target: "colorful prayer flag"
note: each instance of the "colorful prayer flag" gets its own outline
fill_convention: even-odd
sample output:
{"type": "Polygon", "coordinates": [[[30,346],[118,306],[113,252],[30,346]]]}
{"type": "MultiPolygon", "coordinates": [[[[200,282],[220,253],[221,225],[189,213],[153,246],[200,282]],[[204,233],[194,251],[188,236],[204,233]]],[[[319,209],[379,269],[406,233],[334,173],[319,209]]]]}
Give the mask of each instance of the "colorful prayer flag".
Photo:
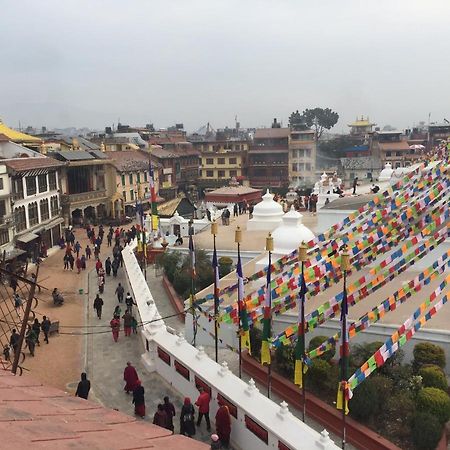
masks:
{"type": "Polygon", "coordinates": [[[262,335],[261,356],[261,364],[271,364],[270,346],[271,330],[271,298],[272,294],[271,289],[271,254],[269,251],[269,259],[268,264],[266,285],[265,302],[264,308],[263,329],[262,335]]]}
{"type": "MultiPolygon", "coordinates": [[[[307,368],[303,359],[305,352],[305,324],[304,317],[302,317],[302,305],[298,303],[298,337],[295,349],[295,358],[294,381],[295,384],[301,387],[303,386],[303,376],[306,372],[307,368]]],[[[303,275],[301,275],[301,284],[299,294],[299,299],[302,304],[304,304],[306,294],[307,290],[305,279],[303,275]]]]}
{"type": "Polygon", "coordinates": [[[237,266],[238,286],[238,301],[240,305],[240,328],[241,333],[240,337],[241,341],[241,346],[247,349],[250,355],[251,353],[251,349],[249,328],[246,304],[244,301],[244,283],[242,267],[241,258],[239,253],[238,258],[237,266]]]}

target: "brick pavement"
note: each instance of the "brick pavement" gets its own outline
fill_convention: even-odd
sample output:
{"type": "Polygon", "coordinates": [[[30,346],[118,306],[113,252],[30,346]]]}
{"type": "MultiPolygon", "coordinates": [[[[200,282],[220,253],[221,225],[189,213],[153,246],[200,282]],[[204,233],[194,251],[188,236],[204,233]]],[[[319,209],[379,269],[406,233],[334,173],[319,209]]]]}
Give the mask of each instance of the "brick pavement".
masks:
{"type": "MultiPolygon", "coordinates": [[[[126,294],[128,286],[124,269],[120,268],[117,278],[106,277],[105,290],[101,296],[104,302],[102,320],[98,319],[93,308],[93,301],[97,292],[96,277],[95,269],[90,273],[89,278],[88,306],[86,310],[86,322],[92,331],[86,338],[85,347],[86,357],[85,364],[87,372],[92,384],[91,399],[96,400],[107,407],[113,408],[130,415],[134,415],[134,408],[131,402],[132,396],[126,394],[123,390],[123,372],[127,361],[131,361],[136,368],[145,390],[146,407],[147,417],[143,420],[152,421],[158,403],[162,403],[164,396],[168,395],[174,404],[177,413],[174,419],[175,433],[179,433],[179,413],[181,409],[183,398],[163,379],[158,374],[147,372],[141,362],[141,356],[144,351],[144,347],[141,339],[138,334],[126,338],[121,330],[118,343],[113,341],[109,325],[114,308],[118,304],[114,292],[119,281],[124,285],[126,294]]],[[[196,439],[209,443],[209,437],[204,422],[197,431],[196,439]]],[[[173,314],[173,310],[164,307],[158,304],[162,316],[173,314]]],[[[148,268],[148,277],[151,286],[154,279],[153,268],[148,268]]],[[[156,284],[152,288],[155,298],[159,298],[159,290],[156,284]]],[[[177,325],[177,318],[167,320],[170,326],[177,325]]],[[[137,307],[132,311],[137,315],[137,307]]],[[[123,315],[125,307],[121,307],[123,315]]],[[[178,327],[183,324],[178,321],[178,327]]],[[[102,256],[106,257],[104,250],[102,256]]]]}

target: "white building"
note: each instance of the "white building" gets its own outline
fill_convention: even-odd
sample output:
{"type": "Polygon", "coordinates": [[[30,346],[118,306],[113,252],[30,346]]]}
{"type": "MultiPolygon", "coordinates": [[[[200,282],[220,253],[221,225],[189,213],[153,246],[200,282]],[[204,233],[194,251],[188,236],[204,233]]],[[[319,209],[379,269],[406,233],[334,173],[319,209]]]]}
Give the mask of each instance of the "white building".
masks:
{"type": "Polygon", "coordinates": [[[11,194],[9,178],[6,165],[2,164],[0,166],[0,250],[3,250],[13,239],[14,234],[11,210],[11,194]]]}
{"type": "Polygon", "coordinates": [[[62,221],[59,194],[59,181],[58,170],[65,164],[34,152],[33,156],[2,160],[8,170],[11,193],[11,205],[14,221],[14,234],[17,246],[25,250],[32,256],[35,251],[38,238],[49,248],[57,244],[61,234],[61,225],[62,221]]]}

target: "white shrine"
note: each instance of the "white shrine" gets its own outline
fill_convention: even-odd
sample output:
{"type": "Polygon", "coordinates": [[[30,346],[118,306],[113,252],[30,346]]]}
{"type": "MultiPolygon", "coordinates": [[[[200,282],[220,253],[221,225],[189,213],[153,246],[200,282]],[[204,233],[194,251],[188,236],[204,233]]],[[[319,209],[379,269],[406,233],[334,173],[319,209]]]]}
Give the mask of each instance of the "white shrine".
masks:
{"type": "Polygon", "coordinates": [[[382,182],[383,181],[390,181],[394,171],[392,168],[391,162],[390,164],[388,161],[385,165],[385,166],[380,173],[379,178],[378,176],[378,181],[382,182]]]}
{"type": "Polygon", "coordinates": [[[316,182],[312,193],[318,195],[317,210],[318,210],[328,203],[338,198],[339,198],[339,194],[334,191],[341,189],[342,183],[342,179],[337,177],[337,173],[334,173],[333,176],[329,176],[324,172],[321,176],[319,181],[316,182]]]}
{"type": "Polygon", "coordinates": [[[268,189],[262,197],[262,201],[255,206],[253,212],[253,217],[247,223],[247,231],[271,231],[281,224],[283,215],[284,214],[282,205],[273,200],[274,195],[270,193],[268,189]]]}

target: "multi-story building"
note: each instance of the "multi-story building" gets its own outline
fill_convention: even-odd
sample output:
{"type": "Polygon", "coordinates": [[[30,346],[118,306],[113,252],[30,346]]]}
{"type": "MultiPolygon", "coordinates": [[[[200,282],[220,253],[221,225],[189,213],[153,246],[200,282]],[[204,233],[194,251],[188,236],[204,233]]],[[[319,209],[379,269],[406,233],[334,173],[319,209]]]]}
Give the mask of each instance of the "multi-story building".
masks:
{"type": "Polygon", "coordinates": [[[198,142],[194,143],[194,147],[198,149],[201,155],[201,167],[198,182],[200,187],[207,188],[215,188],[227,185],[232,177],[241,182],[245,180],[247,176],[247,154],[249,146],[249,141],[245,140],[214,140],[212,141],[198,142]]]}
{"type": "Polygon", "coordinates": [[[0,250],[3,251],[9,243],[13,241],[14,233],[14,228],[13,230],[14,222],[11,207],[11,194],[10,183],[6,164],[0,164],[0,250]]]}
{"type": "Polygon", "coordinates": [[[348,125],[350,128],[350,135],[357,137],[364,137],[372,133],[373,128],[376,124],[370,122],[369,117],[365,118],[362,115],[360,119],[356,118],[356,120],[348,125]]]}
{"type": "Polygon", "coordinates": [[[111,202],[112,194],[116,192],[115,177],[107,172],[113,171],[112,161],[108,159],[104,152],[95,150],[89,151],[75,150],[77,151],[62,151],[49,153],[52,158],[65,163],[62,170],[61,181],[61,203],[63,216],[67,224],[80,224],[89,221],[95,223],[98,219],[109,217],[111,213],[111,202]]]}
{"type": "Polygon", "coordinates": [[[11,185],[11,202],[13,213],[16,245],[26,251],[31,255],[35,254],[38,239],[49,248],[57,244],[61,234],[61,225],[63,221],[60,205],[60,172],[63,168],[64,164],[46,156],[38,155],[34,157],[24,157],[4,160],[1,162],[7,166],[11,185]]]}
{"type": "Polygon", "coordinates": [[[256,129],[254,136],[253,144],[251,144],[248,153],[248,177],[251,186],[255,188],[263,188],[267,187],[276,188],[281,188],[289,186],[289,143],[290,129],[278,127],[278,123],[275,121],[271,128],[256,129]]]}
{"type": "Polygon", "coordinates": [[[314,131],[305,126],[303,129],[291,129],[289,137],[289,178],[291,185],[299,187],[312,187],[316,180],[315,176],[317,145],[314,131]]]}
{"type": "Polygon", "coordinates": [[[410,147],[405,137],[403,136],[401,131],[375,131],[371,137],[370,143],[371,155],[381,161],[383,167],[387,162],[391,163],[393,168],[404,167],[411,164],[413,161],[417,160],[417,154],[414,153],[410,147]]]}
{"type": "Polygon", "coordinates": [[[428,150],[432,150],[440,141],[450,139],[450,125],[447,121],[447,123],[437,124],[430,124],[428,127],[428,133],[429,137],[428,142],[428,150]]]}
{"type": "MultiPolygon", "coordinates": [[[[112,200],[111,215],[116,218],[120,218],[124,215],[131,216],[135,213],[135,207],[137,199],[142,202],[145,209],[149,207],[150,199],[150,182],[149,177],[150,153],[138,150],[136,151],[119,151],[105,152],[105,155],[112,161],[112,165],[115,169],[113,174],[116,190],[112,196],[112,200]]],[[[155,192],[159,193],[159,172],[157,164],[152,160],[154,178],[155,192]]]]}

